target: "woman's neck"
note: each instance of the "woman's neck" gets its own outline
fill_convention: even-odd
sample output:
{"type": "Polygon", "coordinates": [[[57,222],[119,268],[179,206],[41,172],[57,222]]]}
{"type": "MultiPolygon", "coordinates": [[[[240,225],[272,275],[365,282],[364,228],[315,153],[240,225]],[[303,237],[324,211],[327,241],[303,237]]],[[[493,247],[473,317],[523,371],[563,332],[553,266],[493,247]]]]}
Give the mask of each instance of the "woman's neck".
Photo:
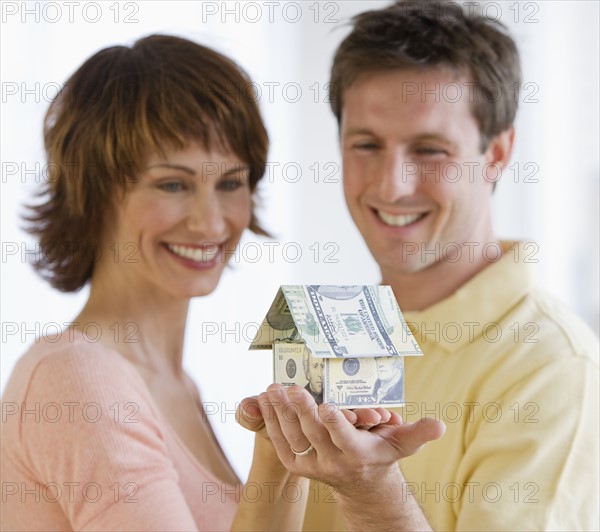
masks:
{"type": "Polygon", "coordinates": [[[183,346],[189,299],[179,298],[154,290],[136,290],[130,286],[119,286],[115,279],[111,279],[109,283],[102,279],[94,279],[91,284],[90,295],[83,309],[74,320],[73,327],[80,330],[99,330],[99,341],[117,351],[134,364],[152,372],[168,372],[179,378],[183,373],[182,364],[183,346]]]}

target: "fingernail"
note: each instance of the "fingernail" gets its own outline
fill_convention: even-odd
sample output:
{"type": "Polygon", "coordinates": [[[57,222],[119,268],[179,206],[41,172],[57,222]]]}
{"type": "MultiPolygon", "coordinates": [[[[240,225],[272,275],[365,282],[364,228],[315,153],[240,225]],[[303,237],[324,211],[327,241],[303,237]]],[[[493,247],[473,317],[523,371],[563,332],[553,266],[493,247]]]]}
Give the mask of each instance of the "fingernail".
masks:
{"type": "Polygon", "coordinates": [[[259,416],[260,412],[258,408],[254,405],[250,404],[245,407],[244,411],[246,415],[249,419],[257,419],[259,416]]]}

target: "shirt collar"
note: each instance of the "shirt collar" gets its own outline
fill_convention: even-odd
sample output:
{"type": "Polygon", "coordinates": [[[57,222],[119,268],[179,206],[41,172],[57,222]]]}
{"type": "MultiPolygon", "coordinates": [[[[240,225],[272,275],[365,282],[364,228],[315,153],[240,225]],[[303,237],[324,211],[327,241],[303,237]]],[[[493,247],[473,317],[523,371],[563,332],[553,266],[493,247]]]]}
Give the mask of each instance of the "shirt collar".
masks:
{"type": "MultiPolygon", "coordinates": [[[[461,287],[452,295],[421,311],[411,311],[403,312],[404,317],[419,344],[425,352],[434,344],[448,352],[454,352],[484,334],[492,341],[498,333],[498,323],[505,314],[533,288],[532,264],[532,242],[500,242],[504,254],[498,261],[488,266],[461,287]]],[[[499,334],[507,334],[506,330],[499,334]]]]}

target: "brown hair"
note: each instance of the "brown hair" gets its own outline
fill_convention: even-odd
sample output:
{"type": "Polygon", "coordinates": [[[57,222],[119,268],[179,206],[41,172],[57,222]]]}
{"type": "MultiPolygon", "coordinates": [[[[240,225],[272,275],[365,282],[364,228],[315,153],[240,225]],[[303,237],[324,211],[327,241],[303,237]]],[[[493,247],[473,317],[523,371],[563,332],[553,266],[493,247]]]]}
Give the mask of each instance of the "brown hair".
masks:
{"type": "Polygon", "coordinates": [[[329,93],[332,110],[340,124],[344,93],[361,73],[399,69],[415,69],[448,68],[457,73],[469,75],[473,84],[469,93],[472,98],[472,112],[478,123],[481,135],[481,148],[483,152],[493,137],[511,126],[516,116],[521,79],[520,62],[517,47],[503,24],[472,9],[450,1],[400,1],[384,9],[361,13],[353,18],[354,28],[339,47],[333,61],[329,93]]]}
{"type": "MultiPolygon", "coordinates": [[[[45,202],[30,208],[31,212],[25,219],[31,223],[28,231],[40,239],[41,255],[34,263],[35,269],[55,287],[63,291],[74,291],[82,288],[92,275],[96,254],[90,252],[90,247],[98,249],[106,213],[114,201],[116,194],[125,190],[143,164],[149,150],[163,154],[166,147],[182,150],[194,139],[209,148],[215,145],[225,150],[231,149],[241,160],[250,165],[249,183],[252,194],[265,171],[268,146],[268,136],[261,118],[251,80],[243,70],[228,58],[210,49],[182,38],[163,35],[151,35],[136,41],[132,47],[118,46],[102,49],[86,61],[69,79],[51,104],[45,117],[44,136],[49,178],[40,195],[48,198],[45,202]]],[[[258,234],[266,234],[258,225],[253,207],[250,229],[258,234]]]]}

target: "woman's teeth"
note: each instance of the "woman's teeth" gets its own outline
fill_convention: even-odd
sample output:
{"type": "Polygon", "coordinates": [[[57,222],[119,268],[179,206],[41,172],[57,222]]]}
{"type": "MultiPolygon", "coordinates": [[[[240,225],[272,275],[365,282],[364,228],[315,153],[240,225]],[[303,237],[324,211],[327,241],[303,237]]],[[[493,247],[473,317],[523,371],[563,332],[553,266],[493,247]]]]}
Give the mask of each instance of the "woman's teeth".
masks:
{"type": "Polygon", "coordinates": [[[209,262],[216,256],[219,250],[219,246],[213,245],[205,248],[191,247],[167,244],[167,247],[175,254],[184,258],[198,262],[209,262]]]}

